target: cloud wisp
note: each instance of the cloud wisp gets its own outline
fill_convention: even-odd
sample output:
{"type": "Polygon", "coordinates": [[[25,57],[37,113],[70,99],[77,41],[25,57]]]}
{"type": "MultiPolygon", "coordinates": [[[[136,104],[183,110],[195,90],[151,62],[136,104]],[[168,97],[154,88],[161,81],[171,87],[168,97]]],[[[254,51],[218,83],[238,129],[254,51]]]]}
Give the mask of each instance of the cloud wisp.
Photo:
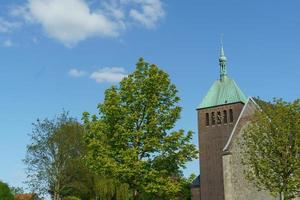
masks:
{"type": "Polygon", "coordinates": [[[162,3],[161,4],[160,0],[145,0],[143,1],[136,1],[141,3],[141,10],[135,9],[131,9],[129,13],[132,18],[143,25],[148,28],[154,28],[160,19],[164,17],[165,15],[165,11],[163,10],[162,3]]]}
{"type": "Polygon", "coordinates": [[[0,33],[8,33],[13,31],[21,26],[21,24],[17,22],[12,22],[4,19],[0,17],[0,33]]]}
{"type": "Polygon", "coordinates": [[[106,68],[100,69],[94,72],[90,75],[90,78],[94,80],[99,83],[107,82],[114,83],[112,82],[117,82],[121,81],[125,76],[126,78],[125,70],[122,68],[114,67],[112,68],[106,68]]]}
{"type": "Polygon", "coordinates": [[[97,70],[93,72],[89,73],[83,70],[76,69],[74,68],[69,71],[69,75],[72,77],[76,78],[83,77],[88,77],[98,83],[114,83],[119,82],[124,78],[127,76],[127,75],[124,68],[116,67],[106,67],[97,70]]]}
{"type": "Polygon", "coordinates": [[[73,68],[73,70],[72,68],[69,72],[69,75],[72,77],[82,77],[88,74],[87,73],[86,71],[73,68]]]}
{"type": "Polygon", "coordinates": [[[3,46],[6,47],[12,47],[13,46],[13,42],[9,39],[7,39],[3,41],[3,46]]]}
{"type": "MultiPolygon", "coordinates": [[[[92,37],[113,38],[119,37],[129,26],[131,24],[139,24],[147,28],[154,28],[159,21],[166,15],[162,5],[161,0],[105,0],[95,3],[90,3],[86,0],[27,0],[26,4],[22,6],[19,5],[12,9],[10,13],[12,17],[21,17],[23,23],[30,24],[36,24],[40,25],[48,36],[62,42],[65,46],[72,47],[81,41],[85,40],[92,37]]],[[[0,32],[1,30],[1,17],[0,19],[0,32]]]]}

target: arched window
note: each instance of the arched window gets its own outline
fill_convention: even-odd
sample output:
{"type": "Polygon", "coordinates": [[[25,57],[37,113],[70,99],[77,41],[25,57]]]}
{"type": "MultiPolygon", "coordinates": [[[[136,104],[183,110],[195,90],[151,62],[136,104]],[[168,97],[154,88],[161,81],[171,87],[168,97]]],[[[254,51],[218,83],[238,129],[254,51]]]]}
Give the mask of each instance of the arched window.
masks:
{"type": "Polygon", "coordinates": [[[233,111],[234,110],[230,109],[229,112],[230,123],[234,122],[233,121],[233,111]]]}
{"type": "Polygon", "coordinates": [[[221,120],[222,116],[221,118],[221,112],[218,111],[217,114],[217,124],[221,124],[221,120]]]}
{"type": "Polygon", "coordinates": [[[212,125],[215,125],[215,121],[216,123],[215,118],[215,112],[213,112],[212,111],[211,116],[212,125]]]}
{"type": "Polygon", "coordinates": [[[206,126],[209,126],[209,113],[206,113],[206,126]]]}
{"type": "Polygon", "coordinates": [[[227,110],[224,110],[223,113],[223,123],[226,124],[227,124],[227,110]]]}

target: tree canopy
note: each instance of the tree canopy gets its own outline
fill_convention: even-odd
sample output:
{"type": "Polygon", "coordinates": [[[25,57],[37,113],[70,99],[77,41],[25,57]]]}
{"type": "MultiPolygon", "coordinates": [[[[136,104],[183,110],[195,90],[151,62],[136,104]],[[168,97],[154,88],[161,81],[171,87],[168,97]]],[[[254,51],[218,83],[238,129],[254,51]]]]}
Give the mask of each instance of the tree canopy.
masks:
{"type": "Polygon", "coordinates": [[[3,200],[13,200],[14,198],[14,197],[8,185],[8,184],[5,183],[0,181],[0,199],[3,200]]]}
{"type": "Polygon", "coordinates": [[[258,109],[244,133],[242,141],[243,151],[243,164],[246,165],[246,172],[247,178],[260,188],[270,191],[275,196],[279,196],[283,199],[289,200],[294,198],[300,194],[300,111],[300,101],[299,99],[292,102],[287,102],[280,99],[276,99],[271,103],[259,101],[260,109],[258,109]]]}
{"type": "Polygon", "coordinates": [[[63,194],[68,192],[71,188],[76,187],[76,181],[79,174],[79,171],[82,167],[80,160],[83,147],[82,137],[83,139],[83,129],[79,123],[73,118],[68,116],[68,115],[65,111],[64,113],[52,120],[47,119],[41,120],[37,120],[37,122],[33,124],[34,127],[31,136],[31,143],[27,147],[27,154],[24,161],[27,166],[28,183],[32,190],[42,194],[49,193],[54,196],[54,200],[60,199],[63,194]]]}
{"type": "Polygon", "coordinates": [[[83,119],[87,133],[86,139],[87,145],[87,152],[86,159],[92,169],[99,174],[114,178],[124,184],[128,185],[134,199],[176,199],[182,188],[182,170],[187,162],[197,157],[197,151],[194,145],[190,143],[193,133],[189,130],[186,134],[184,130],[174,130],[176,122],[180,117],[181,108],[179,102],[178,92],[174,84],[172,84],[168,74],[153,64],[150,64],[141,59],[137,63],[135,71],[122,80],[118,86],[113,86],[106,90],[104,102],[98,105],[99,112],[98,116],[94,115],[90,117],[90,113],[84,113],[83,119]]]}

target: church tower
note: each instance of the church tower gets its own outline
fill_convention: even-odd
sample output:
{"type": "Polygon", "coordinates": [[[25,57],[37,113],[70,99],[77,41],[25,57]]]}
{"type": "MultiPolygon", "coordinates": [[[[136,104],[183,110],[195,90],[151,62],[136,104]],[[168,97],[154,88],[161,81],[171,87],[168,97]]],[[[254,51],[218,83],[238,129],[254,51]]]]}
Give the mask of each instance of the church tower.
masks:
{"type": "Polygon", "coordinates": [[[197,109],[198,119],[198,134],[200,153],[200,182],[201,200],[224,200],[224,187],[223,174],[222,151],[227,142],[241,112],[243,107],[247,100],[247,98],[239,88],[233,79],[227,76],[227,59],[224,53],[223,45],[222,44],[219,59],[220,75],[219,79],[215,81],[200,104],[197,109]]]}

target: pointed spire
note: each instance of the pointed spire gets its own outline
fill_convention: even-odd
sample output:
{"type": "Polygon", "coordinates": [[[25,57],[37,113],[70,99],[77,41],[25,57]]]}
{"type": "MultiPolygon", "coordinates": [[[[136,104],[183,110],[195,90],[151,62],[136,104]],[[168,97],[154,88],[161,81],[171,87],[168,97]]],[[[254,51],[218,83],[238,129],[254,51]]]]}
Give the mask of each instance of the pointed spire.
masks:
{"type": "Polygon", "coordinates": [[[222,82],[225,78],[226,76],[227,78],[227,72],[226,65],[227,59],[224,52],[223,43],[223,33],[221,36],[221,47],[219,60],[220,70],[220,79],[222,82]]]}

